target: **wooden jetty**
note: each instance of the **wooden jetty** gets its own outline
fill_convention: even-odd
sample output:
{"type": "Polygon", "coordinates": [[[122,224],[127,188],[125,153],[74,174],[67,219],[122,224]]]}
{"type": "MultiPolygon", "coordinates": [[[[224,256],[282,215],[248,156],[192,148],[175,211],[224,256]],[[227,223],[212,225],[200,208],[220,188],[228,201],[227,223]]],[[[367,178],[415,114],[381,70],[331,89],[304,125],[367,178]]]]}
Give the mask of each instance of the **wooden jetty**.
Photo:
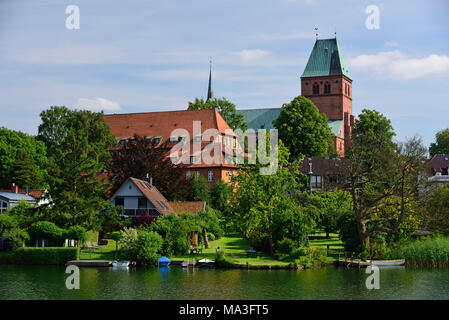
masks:
{"type": "Polygon", "coordinates": [[[339,259],[334,261],[334,265],[337,266],[351,268],[365,268],[371,265],[371,262],[367,261],[364,261],[360,259],[339,259]]]}
{"type": "Polygon", "coordinates": [[[73,265],[80,267],[112,267],[112,261],[108,260],[71,260],[73,261],[68,261],[66,264],[66,266],[73,265]]]}

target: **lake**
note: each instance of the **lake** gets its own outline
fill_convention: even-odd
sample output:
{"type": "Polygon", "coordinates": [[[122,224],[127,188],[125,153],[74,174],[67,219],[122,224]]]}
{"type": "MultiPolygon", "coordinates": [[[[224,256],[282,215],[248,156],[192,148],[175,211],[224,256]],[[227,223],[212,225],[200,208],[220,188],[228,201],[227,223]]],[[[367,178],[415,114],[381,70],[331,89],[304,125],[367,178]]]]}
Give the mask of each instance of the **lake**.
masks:
{"type": "Polygon", "coordinates": [[[65,286],[66,275],[64,267],[50,266],[24,266],[0,265],[0,299],[87,299],[181,299],[190,300],[213,299],[296,299],[445,299],[449,299],[449,270],[441,269],[416,269],[403,267],[380,269],[380,290],[366,290],[365,282],[368,275],[365,270],[338,268],[331,266],[316,270],[293,271],[285,270],[247,270],[185,269],[175,266],[169,268],[116,270],[112,268],[80,268],[80,290],[68,290],[65,286]]]}

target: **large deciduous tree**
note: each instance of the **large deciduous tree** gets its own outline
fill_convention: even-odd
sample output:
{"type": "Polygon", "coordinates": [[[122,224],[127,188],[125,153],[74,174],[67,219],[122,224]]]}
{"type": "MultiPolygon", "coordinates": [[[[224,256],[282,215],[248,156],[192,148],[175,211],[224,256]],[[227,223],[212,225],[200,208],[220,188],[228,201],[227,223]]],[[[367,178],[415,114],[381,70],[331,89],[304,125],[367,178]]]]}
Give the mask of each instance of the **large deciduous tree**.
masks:
{"type": "Polygon", "coordinates": [[[431,157],[438,153],[447,154],[449,153],[449,128],[447,128],[436,133],[435,138],[435,142],[431,143],[429,149],[430,158],[431,157]]]}
{"type": "Polygon", "coordinates": [[[207,101],[201,98],[202,99],[195,98],[195,102],[189,102],[188,110],[212,109],[216,108],[220,114],[226,122],[233,130],[238,129],[245,131],[248,127],[246,123],[242,114],[237,113],[235,104],[229,101],[225,98],[219,99],[214,98],[207,101]]]}
{"type": "Polygon", "coordinates": [[[327,154],[333,145],[332,138],[332,133],[325,114],[320,114],[318,108],[308,99],[302,96],[298,96],[289,103],[283,105],[279,116],[274,124],[279,132],[279,138],[283,141],[290,152],[293,159],[296,159],[301,156],[323,156],[327,154]]]}
{"type": "Polygon", "coordinates": [[[347,154],[347,174],[346,181],[352,197],[354,214],[362,250],[370,250],[370,237],[377,233],[392,235],[396,234],[403,228],[413,211],[413,204],[418,198],[418,184],[425,157],[425,150],[420,139],[415,137],[408,140],[404,143],[395,144],[392,139],[395,134],[389,120],[376,111],[364,109],[356,121],[352,136],[351,146],[347,154]]]}
{"type": "Polygon", "coordinates": [[[51,212],[65,219],[66,226],[80,224],[88,228],[92,227],[96,221],[95,216],[102,210],[108,206],[108,202],[105,197],[106,192],[109,186],[104,180],[99,178],[98,174],[104,170],[110,165],[111,157],[108,150],[116,144],[115,138],[111,134],[110,126],[104,121],[103,114],[84,110],[71,110],[65,107],[53,106],[41,113],[42,122],[39,128],[38,139],[46,144],[49,161],[49,177],[48,181],[50,186],[49,193],[52,205],[51,212]]]}
{"type": "Polygon", "coordinates": [[[0,127],[0,188],[10,188],[11,184],[15,183],[21,188],[29,187],[32,188],[41,188],[45,187],[44,179],[28,179],[22,174],[25,171],[36,177],[45,177],[47,161],[45,144],[36,140],[34,136],[31,136],[21,132],[15,131],[0,127]],[[14,181],[17,177],[21,181],[14,181]]]}
{"type": "Polygon", "coordinates": [[[114,189],[118,189],[124,181],[130,177],[141,179],[145,179],[147,176],[152,178],[152,182],[165,197],[170,200],[184,200],[190,196],[190,181],[185,179],[182,169],[184,165],[181,163],[175,165],[167,156],[171,146],[166,142],[159,146],[154,139],[149,139],[135,134],[134,139],[129,139],[123,146],[117,147],[111,151],[112,155],[112,167],[111,172],[114,177],[114,189]]]}

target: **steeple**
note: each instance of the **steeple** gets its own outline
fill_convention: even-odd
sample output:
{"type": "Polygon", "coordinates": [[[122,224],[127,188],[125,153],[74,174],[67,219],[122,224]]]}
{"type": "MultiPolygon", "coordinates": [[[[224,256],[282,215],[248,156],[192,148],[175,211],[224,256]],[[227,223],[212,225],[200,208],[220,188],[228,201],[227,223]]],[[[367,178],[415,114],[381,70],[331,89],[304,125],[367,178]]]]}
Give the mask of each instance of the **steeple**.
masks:
{"type": "Polygon", "coordinates": [[[212,90],[212,77],[211,68],[212,62],[210,59],[210,71],[209,78],[208,91],[207,98],[206,102],[209,101],[209,100],[214,98],[214,94],[212,90]]]}

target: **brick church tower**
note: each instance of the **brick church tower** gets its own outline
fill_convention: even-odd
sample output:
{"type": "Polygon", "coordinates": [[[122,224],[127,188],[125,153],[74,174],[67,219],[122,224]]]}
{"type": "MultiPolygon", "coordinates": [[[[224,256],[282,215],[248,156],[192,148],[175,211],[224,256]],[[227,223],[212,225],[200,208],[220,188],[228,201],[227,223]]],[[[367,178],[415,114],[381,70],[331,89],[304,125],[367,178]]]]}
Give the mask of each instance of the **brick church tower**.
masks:
{"type": "Polygon", "coordinates": [[[334,145],[339,156],[343,156],[349,145],[349,141],[354,123],[354,117],[352,114],[352,81],[338,46],[336,37],[333,39],[317,39],[314,46],[305,69],[301,77],[301,95],[311,100],[317,107],[321,113],[325,113],[329,121],[329,125],[334,133],[334,145]]]}

